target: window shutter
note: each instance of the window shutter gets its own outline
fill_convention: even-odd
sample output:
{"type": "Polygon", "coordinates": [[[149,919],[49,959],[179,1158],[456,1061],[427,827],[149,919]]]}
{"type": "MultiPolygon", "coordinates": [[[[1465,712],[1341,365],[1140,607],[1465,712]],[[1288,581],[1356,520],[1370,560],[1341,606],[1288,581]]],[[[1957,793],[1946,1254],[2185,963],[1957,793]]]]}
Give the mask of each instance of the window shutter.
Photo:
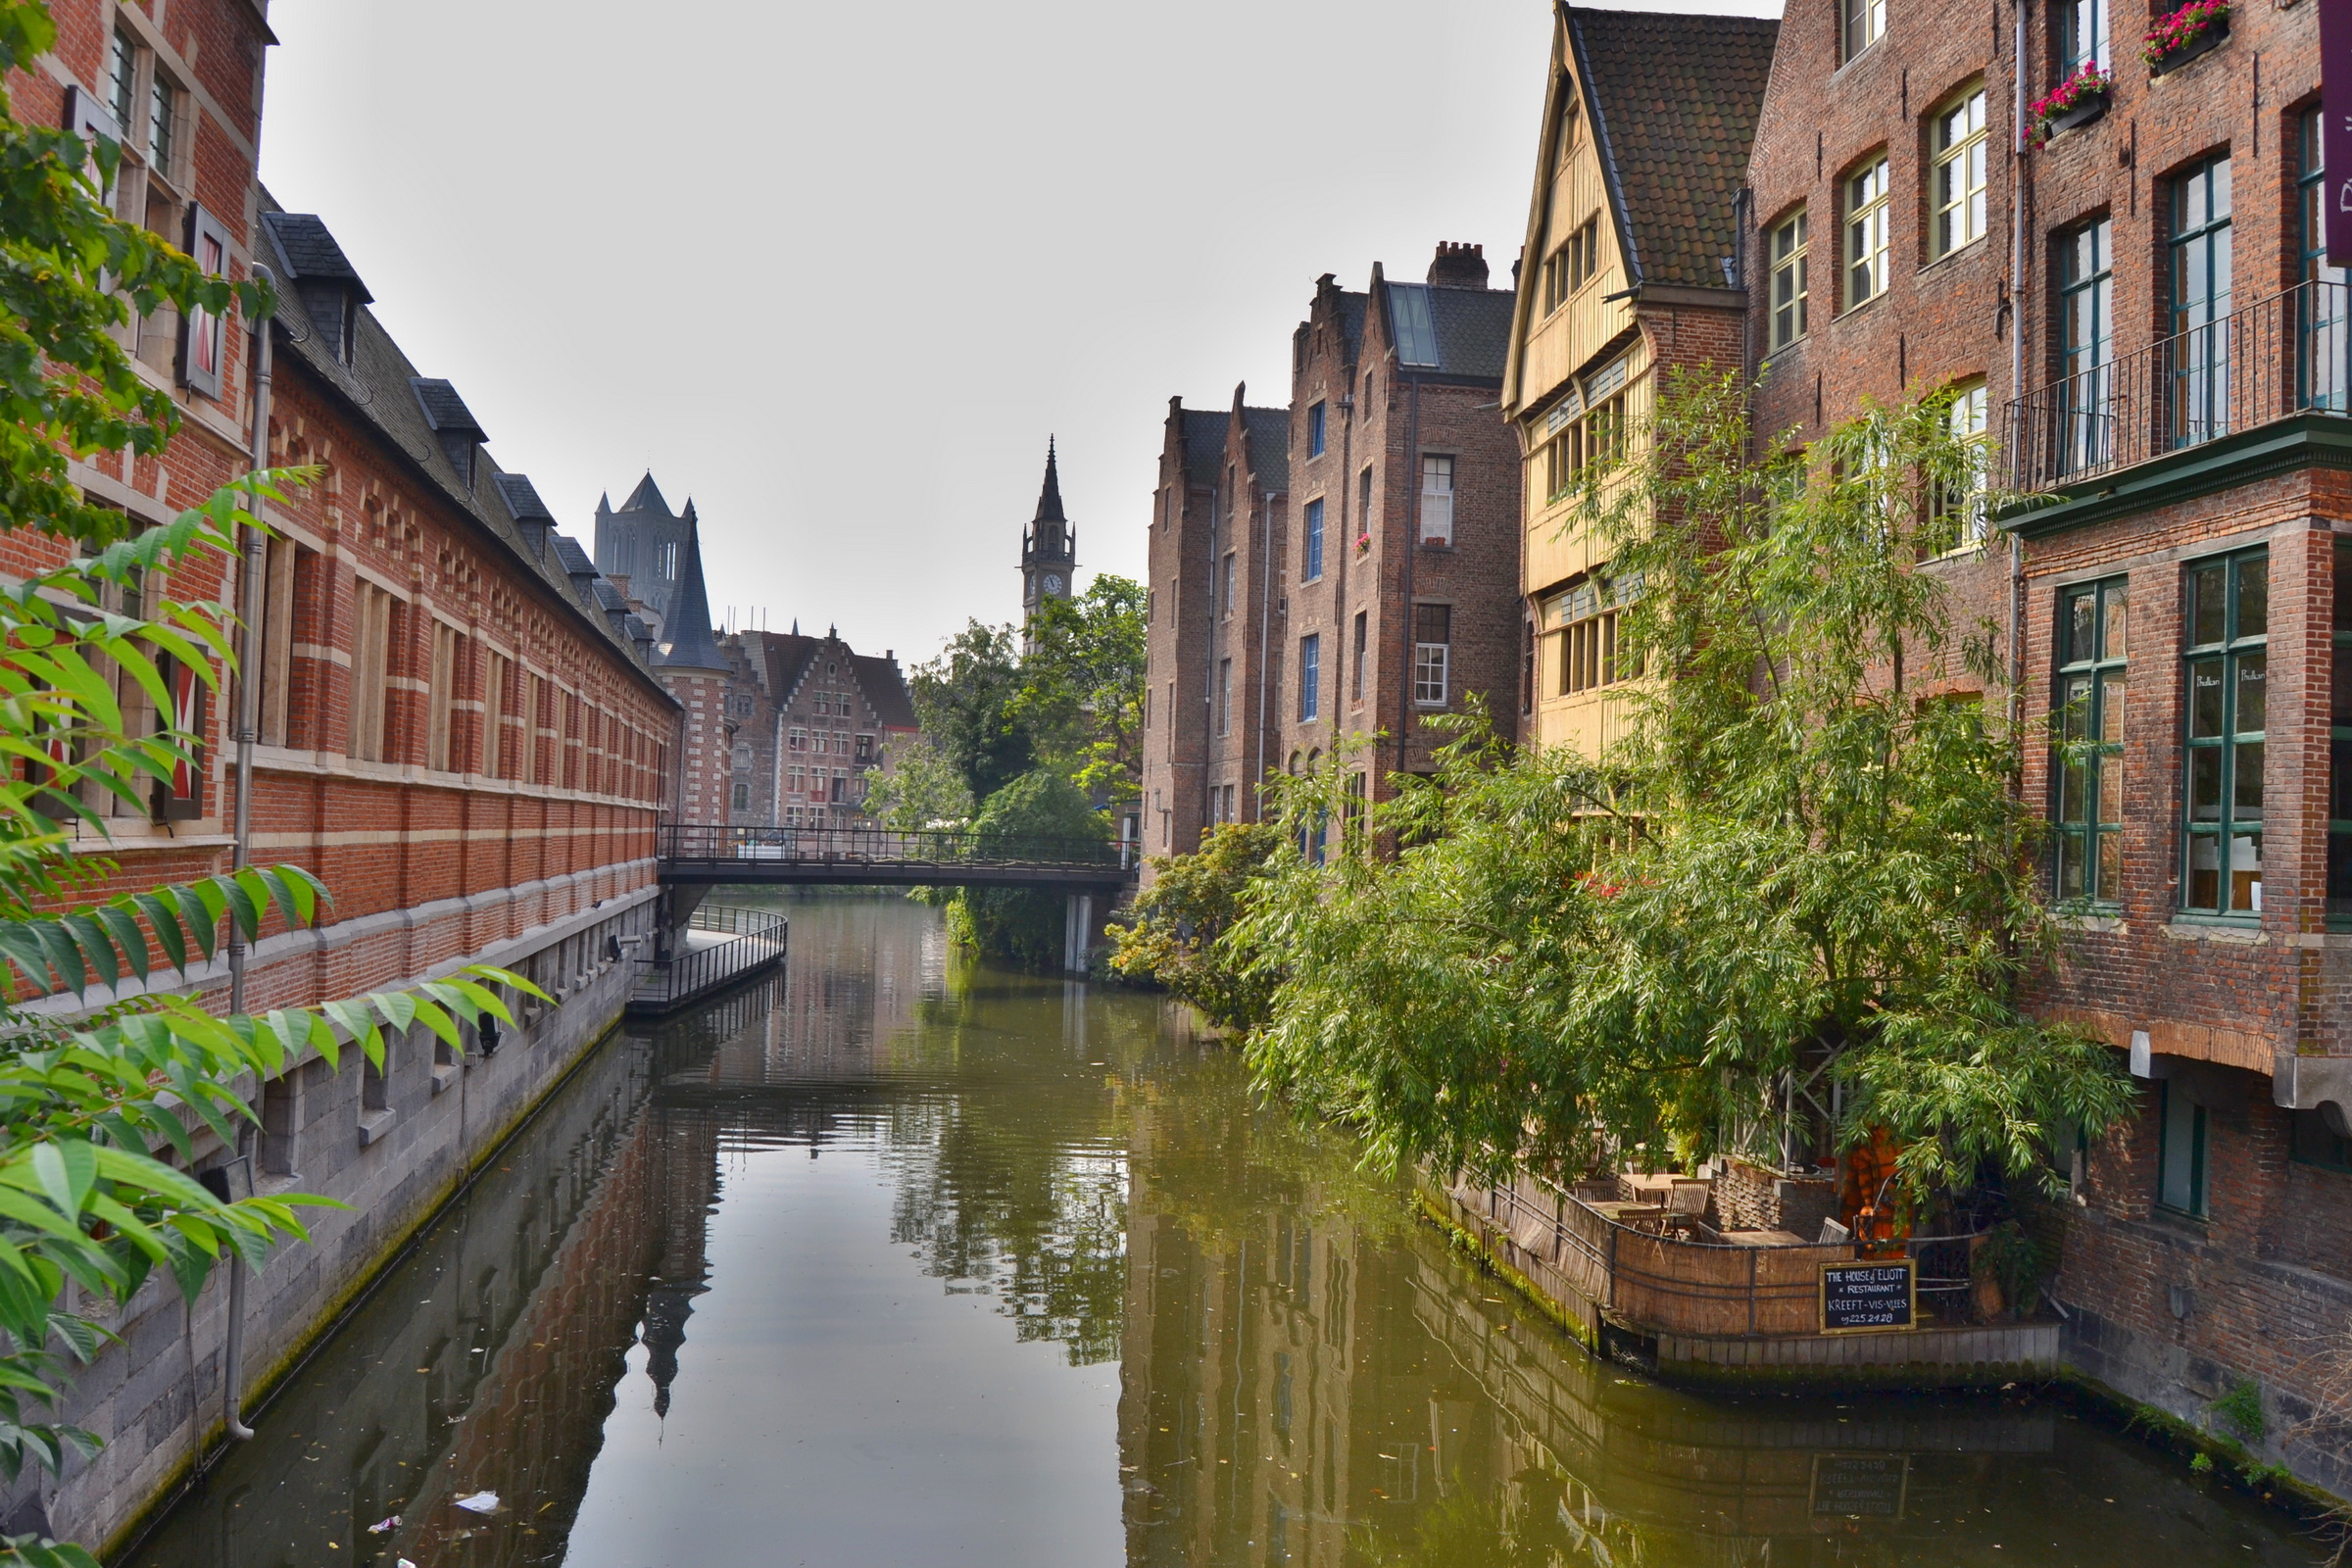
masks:
{"type": "MultiPolygon", "coordinates": [[[[67,91],[64,120],[65,127],[92,143],[94,154],[96,139],[101,138],[114,142],[119,152],[122,142],[122,131],[108,107],[96,97],[79,87],[73,87],[67,91]]],[[[112,210],[117,192],[117,180],[102,173],[93,156],[90,172],[101,187],[101,200],[112,210]]]]}
{"type": "MultiPolygon", "coordinates": [[[[223,382],[224,323],[218,314],[201,308],[187,311],[182,322],[181,380],[191,391],[217,400],[221,396],[223,382]]],[[[188,221],[188,251],[205,272],[226,277],[231,247],[227,230],[216,217],[199,204],[191,204],[188,221]]]]}
{"type": "Polygon", "coordinates": [[[159,821],[190,820],[203,814],[203,787],[208,759],[204,740],[208,687],[193,667],[174,658],[163,655],[157,661],[172,701],[172,711],[165,716],[167,727],[181,736],[188,756],[173,762],[169,778],[158,780],[153,788],[152,814],[159,821]]]}

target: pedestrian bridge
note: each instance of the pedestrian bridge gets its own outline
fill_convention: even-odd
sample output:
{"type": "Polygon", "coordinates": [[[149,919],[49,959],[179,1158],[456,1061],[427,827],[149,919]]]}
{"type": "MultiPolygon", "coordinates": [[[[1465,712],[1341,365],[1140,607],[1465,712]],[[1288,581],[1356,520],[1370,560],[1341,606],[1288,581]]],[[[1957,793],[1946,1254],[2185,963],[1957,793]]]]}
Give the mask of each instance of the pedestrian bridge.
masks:
{"type": "Polygon", "coordinates": [[[1133,841],[1019,837],[959,830],[900,831],[878,828],[742,827],[671,823],[662,829],[659,878],[669,891],[670,924],[684,922],[711,888],[721,886],[862,886],[1008,888],[1060,893],[1065,896],[1064,972],[1084,975],[1110,908],[1135,880],[1140,852],[1133,841]]]}

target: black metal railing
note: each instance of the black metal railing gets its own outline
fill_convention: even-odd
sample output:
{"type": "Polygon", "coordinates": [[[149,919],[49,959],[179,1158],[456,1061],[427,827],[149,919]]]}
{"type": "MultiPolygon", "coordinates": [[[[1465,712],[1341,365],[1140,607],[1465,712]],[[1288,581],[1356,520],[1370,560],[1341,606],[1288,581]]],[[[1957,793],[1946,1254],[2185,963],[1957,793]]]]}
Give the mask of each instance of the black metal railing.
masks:
{"type": "Polygon", "coordinates": [[[667,958],[646,959],[632,992],[631,1006],[662,1010],[724,986],[784,956],[788,946],[788,919],[774,910],[708,906],[695,909],[687,929],[724,934],[733,940],[671,954],[667,958]]]}
{"type": "Polygon", "coordinates": [[[2315,279],[2038,388],[2010,404],[2005,438],[2009,485],[2024,492],[2071,485],[2298,413],[2352,413],[2352,284],[2315,279]]]}
{"type": "Polygon", "coordinates": [[[1124,871],[1135,867],[1137,848],[1132,842],[1074,838],[1033,838],[960,830],[898,830],[875,828],[745,827],[672,823],[662,829],[662,858],[674,862],[760,862],[779,865],[879,865],[955,868],[1022,868],[1124,871]]]}

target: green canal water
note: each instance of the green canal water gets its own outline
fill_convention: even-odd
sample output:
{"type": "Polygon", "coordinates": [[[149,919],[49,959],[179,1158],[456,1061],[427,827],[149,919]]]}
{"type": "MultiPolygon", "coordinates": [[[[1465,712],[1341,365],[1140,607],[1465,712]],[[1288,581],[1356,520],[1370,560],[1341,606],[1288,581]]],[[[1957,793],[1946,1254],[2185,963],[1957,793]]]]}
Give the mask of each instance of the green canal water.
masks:
{"type": "Polygon", "coordinates": [[[1251,1101],[1238,1063],[1151,997],[988,972],[952,955],[935,910],[892,897],[795,900],[788,972],[678,1022],[611,1039],[255,1418],[260,1437],[226,1456],[126,1560],[146,1568],[779,1568],[783,1565],[1424,1565],[1428,1568],[1809,1568],[1813,1565],[2310,1565],[2326,1551],[2297,1525],[2063,1407],[2020,1398],[1694,1397],[1589,1357],[1412,1217],[1397,1189],[1354,1172],[1350,1148],[1251,1101]],[[457,1505],[488,1491],[495,1512],[457,1505]]]}

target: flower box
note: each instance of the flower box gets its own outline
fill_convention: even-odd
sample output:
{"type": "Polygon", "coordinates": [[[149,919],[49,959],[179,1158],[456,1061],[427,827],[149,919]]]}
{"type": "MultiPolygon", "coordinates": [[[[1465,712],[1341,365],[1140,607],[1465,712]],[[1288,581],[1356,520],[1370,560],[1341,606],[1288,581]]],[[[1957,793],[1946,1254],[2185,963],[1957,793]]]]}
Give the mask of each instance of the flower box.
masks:
{"type": "Polygon", "coordinates": [[[2216,48],[2229,37],[2230,10],[2229,0],[2194,0],[2167,16],[2143,36],[2142,58],[2150,70],[2151,78],[2164,76],[2216,48]]]}
{"type": "Polygon", "coordinates": [[[2084,124],[2104,114],[2109,104],[2114,78],[2094,61],[2086,63],[2049,93],[2032,104],[2029,111],[2035,123],[2037,141],[2045,143],[2055,134],[2084,124]]]}

